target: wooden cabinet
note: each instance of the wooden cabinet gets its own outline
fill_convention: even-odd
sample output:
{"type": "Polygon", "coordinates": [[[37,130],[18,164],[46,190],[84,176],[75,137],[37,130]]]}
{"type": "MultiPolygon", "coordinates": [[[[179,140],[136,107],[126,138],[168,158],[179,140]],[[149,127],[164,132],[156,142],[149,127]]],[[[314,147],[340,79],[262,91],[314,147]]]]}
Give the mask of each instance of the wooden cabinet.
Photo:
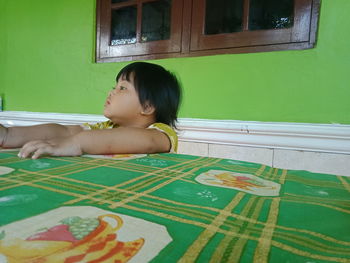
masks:
{"type": "Polygon", "coordinates": [[[312,48],[315,43],[320,0],[97,0],[97,31],[96,62],[102,62],[194,56],[219,54],[312,48]]]}

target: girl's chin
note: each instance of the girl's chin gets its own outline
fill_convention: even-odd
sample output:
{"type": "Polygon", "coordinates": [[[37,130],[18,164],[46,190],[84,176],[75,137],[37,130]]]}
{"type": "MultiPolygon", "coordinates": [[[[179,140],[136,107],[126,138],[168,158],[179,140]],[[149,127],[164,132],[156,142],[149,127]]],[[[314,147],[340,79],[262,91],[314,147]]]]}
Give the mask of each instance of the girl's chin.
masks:
{"type": "Polygon", "coordinates": [[[108,117],[109,119],[110,115],[106,109],[104,109],[103,114],[107,119],[108,117]]]}
{"type": "Polygon", "coordinates": [[[104,115],[103,113],[104,117],[105,117],[110,120],[114,122],[115,121],[111,120],[116,118],[113,118],[113,114],[108,113],[110,112],[104,111],[104,115]]]}

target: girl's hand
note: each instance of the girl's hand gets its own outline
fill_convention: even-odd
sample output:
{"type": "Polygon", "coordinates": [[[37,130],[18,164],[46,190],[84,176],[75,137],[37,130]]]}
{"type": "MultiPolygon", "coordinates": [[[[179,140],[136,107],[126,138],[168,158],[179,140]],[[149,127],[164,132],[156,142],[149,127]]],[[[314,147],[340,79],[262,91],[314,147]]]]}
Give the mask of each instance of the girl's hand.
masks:
{"type": "Polygon", "coordinates": [[[0,124],[0,147],[2,147],[6,139],[8,130],[7,129],[7,128],[0,124]]]}
{"type": "Polygon", "coordinates": [[[83,154],[79,144],[75,142],[73,137],[68,138],[64,138],[48,140],[42,140],[32,141],[25,144],[20,151],[18,155],[21,158],[26,158],[32,155],[31,159],[36,159],[43,155],[62,156],[77,156],[83,154]]]}

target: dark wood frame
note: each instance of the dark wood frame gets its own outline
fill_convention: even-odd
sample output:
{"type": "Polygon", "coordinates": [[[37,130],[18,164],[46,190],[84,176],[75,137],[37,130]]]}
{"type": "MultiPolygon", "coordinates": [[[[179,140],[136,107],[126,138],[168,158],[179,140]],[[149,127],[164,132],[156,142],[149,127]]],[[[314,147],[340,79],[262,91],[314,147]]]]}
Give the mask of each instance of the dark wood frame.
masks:
{"type": "MultiPolygon", "coordinates": [[[[232,34],[210,35],[204,35],[204,22],[205,0],[173,0],[172,17],[172,30],[170,39],[158,41],[117,46],[110,46],[110,33],[111,7],[110,0],[97,0],[96,62],[112,62],[138,60],[146,60],[177,57],[203,56],[207,55],[237,53],[246,53],[285,50],[306,49],[311,48],[315,46],[319,14],[320,10],[320,0],[296,0],[294,24],[293,28],[285,29],[250,31],[246,31],[248,27],[248,20],[247,11],[245,11],[244,27],[245,31],[232,34]],[[192,15],[192,9],[196,11],[192,15]]],[[[134,0],[130,3],[140,6],[141,2],[153,1],[151,0],[134,0]]],[[[249,0],[245,0],[245,10],[248,10],[249,0]]],[[[138,30],[142,26],[138,23],[138,30]]],[[[140,11],[137,16],[141,16],[140,11]]],[[[122,4],[115,4],[113,6],[120,5],[122,4]]]]}
{"type": "Polygon", "coordinates": [[[180,52],[181,46],[181,28],[182,16],[179,17],[175,14],[182,13],[182,0],[173,0],[172,13],[170,40],[162,40],[143,43],[139,42],[141,29],[141,11],[140,13],[142,3],[151,2],[153,0],[135,0],[112,5],[110,0],[101,0],[97,2],[98,25],[97,30],[97,61],[111,58],[112,57],[118,58],[118,61],[123,60],[132,60],[133,57],[147,55],[150,53],[169,53],[180,52]],[[133,44],[113,46],[110,45],[110,38],[111,10],[115,8],[120,8],[124,6],[129,6],[133,5],[138,7],[137,20],[137,43],[133,44]],[[122,54],[129,54],[126,56],[122,54]]]}

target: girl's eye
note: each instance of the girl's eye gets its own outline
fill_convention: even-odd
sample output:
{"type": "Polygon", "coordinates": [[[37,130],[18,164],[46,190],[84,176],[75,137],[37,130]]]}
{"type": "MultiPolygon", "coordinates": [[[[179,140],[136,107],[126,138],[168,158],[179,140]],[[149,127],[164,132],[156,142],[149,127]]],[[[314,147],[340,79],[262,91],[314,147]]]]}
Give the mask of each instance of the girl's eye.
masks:
{"type": "Polygon", "coordinates": [[[122,86],[120,86],[120,90],[126,90],[126,88],[122,86]]]}

